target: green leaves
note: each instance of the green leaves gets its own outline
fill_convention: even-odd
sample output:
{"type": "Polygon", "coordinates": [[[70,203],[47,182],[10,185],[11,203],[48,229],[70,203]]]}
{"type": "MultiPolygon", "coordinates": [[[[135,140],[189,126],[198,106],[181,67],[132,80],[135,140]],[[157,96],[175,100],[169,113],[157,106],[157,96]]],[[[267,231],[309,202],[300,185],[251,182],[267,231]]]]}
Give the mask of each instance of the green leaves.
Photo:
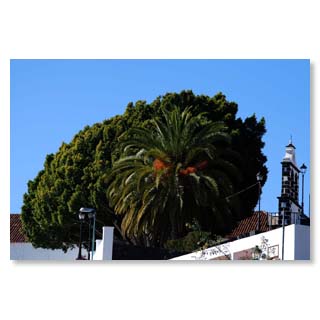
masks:
{"type": "MultiPolygon", "coordinates": [[[[243,120],[236,117],[237,104],[227,101],[225,96],[220,93],[213,97],[202,95],[195,95],[189,90],[179,93],[169,93],[157,98],[150,105],[143,101],[129,104],[125,113],[79,131],[70,143],[63,143],[56,153],[48,155],[43,168],[33,180],[28,182],[28,191],[24,196],[22,215],[24,229],[29,239],[35,246],[68,249],[79,241],[79,227],[75,212],[84,206],[96,208],[99,222],[97,230],[104,225],[113,225],[114,219],[112,212],[116,211],[118,220],[122,225],[122,230],[131,240],[144,245],[160,245],[168,239],[186,233],[184,224],[196,217],[202,228],[214,232],[224,233],[239,219],[250,214],[258,199],[258,192],[243,193],[228,202],[223,199],[255,182],[257,171],[267,177],[266,158],[261,151],[264,145],[262,138],[265,132],[265,119],[258,120],[253,116],[243,120]],[[154,159],[162,160],[159,171],[154,169],[154,159]]],[[[121,239],[124,235],[116,232],[115,236],[121,239]]]]}
{"type": "MultiPolygon", "coordinates": [[[[225,189],[221,188],[215,174],[207,175],[204,170],[209,162],[220,164],[219,170],[223,170],[223,163],[229,170],[231,165],[220,157],[220,147],[223,143],[226,147],[230,142],[229,136],[224,132],[226,129],[222,122],[217,123],[204,120],[202,113],[193,117],[190,106],[182,111],[175,106],[167,109],[162,109],[163,120],[153,120],[151,128],[133,128],[122,138],[123,156],[114,164],[110,178],[111,182],[107,192],[108,197],[116,213],[124,216],[122,226],[122,232],[130,237],[143,242],[145,235],[155,245],[163,245],[169,236],[174,239],[186,232],[185,225],[191,217],[187,211],[193,208],[192,218],[201,215],[201,210],[210,210],[216,206],[215,200],[225,193],[225,189]],[[189,208],[185,208],[186,197],[190,197],[189,208]],[[202,161],[202,165],[196,165],[198,161],[202,161]]],[[[231,183],[228,192],[233,190],[231,183]]],[[[229,174],[227,169],[225,175],[229,174]]]]}

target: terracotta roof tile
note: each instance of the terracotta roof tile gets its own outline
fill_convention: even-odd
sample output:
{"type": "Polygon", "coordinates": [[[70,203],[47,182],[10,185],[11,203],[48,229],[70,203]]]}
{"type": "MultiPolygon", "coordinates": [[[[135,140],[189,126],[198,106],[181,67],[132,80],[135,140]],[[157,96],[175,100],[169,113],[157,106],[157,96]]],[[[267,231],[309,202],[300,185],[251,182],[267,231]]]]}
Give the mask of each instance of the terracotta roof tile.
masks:
{"type": "Polygon", "coordinates": [[[10,214],[10,243],[16,243],[23,242],[27,242],[27,240],[22,230],[22,223],[20,214],[10,214]]]}
{"type": "MultiPolygon", "coordinates": [[[[258,221],[258,211],[255,211],[252,216],[246,218],[240,221],[237,227],[229,234],[226,237],[230,239],[238,238],[239,237],[244,236],[257,229],[258,221]]],[[[265,232],[271,230],[269,229],[268,220],[268,214],[264,211],[260,211],[260,232],[265,232]]]]}

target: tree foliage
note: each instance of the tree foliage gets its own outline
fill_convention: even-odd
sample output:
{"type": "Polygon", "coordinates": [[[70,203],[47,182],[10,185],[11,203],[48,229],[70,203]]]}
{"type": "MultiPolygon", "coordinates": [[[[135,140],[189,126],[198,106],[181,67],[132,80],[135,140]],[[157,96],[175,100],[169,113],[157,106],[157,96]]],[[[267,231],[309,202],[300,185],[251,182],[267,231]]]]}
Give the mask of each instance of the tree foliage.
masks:
{"type": "MultiPolygon", "coordinates": [[[[227,101],[226,97],[220,93],[212,97],[201,95],[195,95],[190,91],[183,91],[179,93],[170,93],[159,97],[149,104],[144,101],[138,101],[134,104],[129,103],[124,114],[85,128],[75,135],[70,144],[63,143],[57,153],[48,155],[45,160],[44,167],[33,180],[28,182],[28,191],[24,196],[24,201],[22,209],[22,219],[25,232],[31,242],[37,247],[68,249],[79,241],[79,227],[76,214],[81,206],[95,207],[97,211],[97,238],[102,225],[112,225],[121,226],[122,216],[114,215],[113,210],[108,201],[106,192],[112,166],[118,161],[123,151],[118,139],[132,128],[139,128],[144,131],[151,127],[154,120],[159,121],[163,120],[162,110],[171,110],[173,105],[178,106],[181,111],[192,106],[188,111],[192,116],[197,117],[200,113],[204,113],[201,121],[208,122],[223,122],[230,139],[229,155],[236,163],[240,178],[233,184],[233,191],[237,192],[255,183],[257,173],[261,172],[264,177],[263,185],[267,177],[266,158],[262,153],[263,143],[262,138],[265,131],[265,122],[263,118],[258,122],[254,114],[244,120],[236,116],[238,107],[236,103],[227,101]]],[[[258,188],[241,194],[237,197],[232,198],[232,213],[223,223],[216,221],[220,233],[226,232],[236,221],[251,214],[258,198],[258,188]]],[[[205,218],[200,222],[203,226],[207,225],[205,218]]],[[[125,236],[118,231],[117,237],[125,236]]]]}
{"type": "Polygon", "coordinates": [[[234,192],[233,186],[240,180],[240,172],[231,161],[231,150],[226,149],[230,142],[230,136],[225,133],[226,128],[223,122],[213,122],[203,118],[203,113],[193,117],[191,113],[192,106],[182,111],[177,106],[170,110],[163,110],[163,121],[152,120],[149,128],[132,128],[126,133],[125,138],[120,144],[124,152],[120,159],[114,164],[110,177],[111,183],[108,189],[108,198],[116,213],[123,216],[122,225],[122,231],[128,237],[137,241],[155,246],[162,246],[169,238],[174,239],[183,236],[186,232],[186,224],[193,220],[204,221],[202,227],[216,232],[218,218],[223,223],[225,216],[232,215],[232,209],[226,197],[234,192]]]}

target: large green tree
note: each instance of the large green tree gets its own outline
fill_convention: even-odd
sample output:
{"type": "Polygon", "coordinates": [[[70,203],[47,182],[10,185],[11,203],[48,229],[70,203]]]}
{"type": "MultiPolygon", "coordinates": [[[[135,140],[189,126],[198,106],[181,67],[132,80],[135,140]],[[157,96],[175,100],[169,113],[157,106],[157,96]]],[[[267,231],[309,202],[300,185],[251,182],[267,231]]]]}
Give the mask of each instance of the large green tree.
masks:
{"type": "MultiPolygon", "coordinates": [[[[241,178],[234,187],[236,192],[256,183],[256,173],[260,172],[264,175],[263,185],[267,177],[266,158],[262,152],[264,144],[262,138],[265,132],[265,125],[264,118],[258,121],[254,115],[243,120],[237,116],[238,107],[236,103],[228,101],[224,95],[220,93],[212,97],[201,95],[195,95],[190,91],[183,91],[179,93],[170,93],[159,97],[149,104],[144,101],[138,101],[134,104],[129,103],[124,114],[85,128],[75,135],[74,139],[69,144],[63,143],[57,153],[48,155],[45,160],[44,167],[34,179],[28,182],[28,191],[24,196],[22,211],[23,226],[26,234],[34,246],[68,249],[79,240],[78,222],[76,212],[83,206],[93,207],[97,209],[97,232],[101,231],[102,225],[110,225],[121,226],[121,216],[114,215],[106,196],[108,185],[107,180],[113,164],[119,159],[122,152],[119,142],[119,138],[132,127],[148,128],[152,127],[152,119],[163,121],[163,115],[161,110],[168,110],[175,104],[182,111],[191,106],[190,113],[194,116],[204,112],[203,121],[216,122],[223,122],[226,128],[226,132],[230,137],[230,149],[239,155],[237,165],[241,178]]],[[[233,211],[230,220],[226,226],[222,226],[220,234],[224,232],[240,219],[250,215],[257,202],[258,196],[258,188],[254,188],[247,192],[242,193],[235,199],[239,204],[233,206],[233,211]]],[[[117,231],[116,236],[121,237],[121,233],[117,231]]],[[[204,220],[201,225],[206,225],[204,220]]]]}
{"type": "Polygon", "coordinates": [[[120,145],[124,151],[120,159],[114,164],[110,177],[111,182],[108,191],[109,200],[116,213],[123,216],[122,225],[122,231],[127,237],[143,244],[162,246],[169,239],[176,239],[187,234],[186,224],[196,220],[202,222],[202,228],[215,232],[232,217],[232,206],[227,197],[232,194],[237,184],[241,179],[241,173],[232,161],[237,158],[228,147],[231,139],[223,122],[213,122],[204,118],[203,113],[193,117],[191,107],[181,111],[177,106],[171,110],[163,110],[163,121],[152,120],[149,128],[134,127],[128,131],[120,145]]]}

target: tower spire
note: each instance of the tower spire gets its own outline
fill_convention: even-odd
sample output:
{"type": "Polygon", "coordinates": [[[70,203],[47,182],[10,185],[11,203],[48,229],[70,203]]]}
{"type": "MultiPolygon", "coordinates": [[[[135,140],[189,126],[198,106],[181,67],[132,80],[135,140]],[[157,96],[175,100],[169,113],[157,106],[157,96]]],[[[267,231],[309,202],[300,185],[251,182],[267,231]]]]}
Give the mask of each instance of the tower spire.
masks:
{"type": "Polygon", "coordinates": [[[292,135],[290,135],[289,145],[287,145],[285,151],[285,155],[281,163],[282,165],[282,183],[281,194],[279,198],[279,212],[282,212],[284,209],[285,214],[286,224],[288,224],[292,213],[296,214],[301,212],[301,207],[299,203],[298,197],[299,193],[299,175],[300,171],[297,167],[295,157],[295,147],[292,143],[292,135]]]}
{"type": "Polygon", "coordinates": [[[284,162],[290,162],[295,166],[297,166],[295,158],[295,147],[292,143],[292,135],[290,135],[290,138],[289,143],[286,147],[286,151],[285,155],[283,159],[284,162]]]}

